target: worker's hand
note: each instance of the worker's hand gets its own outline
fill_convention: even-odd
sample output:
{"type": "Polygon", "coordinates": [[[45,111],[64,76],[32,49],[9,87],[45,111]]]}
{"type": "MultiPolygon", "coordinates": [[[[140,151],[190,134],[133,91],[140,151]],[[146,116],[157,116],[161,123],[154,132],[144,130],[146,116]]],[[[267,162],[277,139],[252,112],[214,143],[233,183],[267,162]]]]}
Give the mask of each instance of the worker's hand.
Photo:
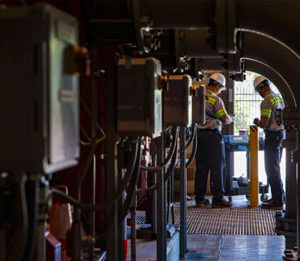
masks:
{"type": "Polygon", "coordinates": [[[261,121],[257,118],[255,118],[253,122],[253,124],[257,125],[258,126],[259,125],[259,121],[261,121]]]}
{"type": "Polygon", "coordinates": [[[229,115],[231,118],[233,122],[235,119],[235,115],[234,114],[233,115],[229,115]]]}

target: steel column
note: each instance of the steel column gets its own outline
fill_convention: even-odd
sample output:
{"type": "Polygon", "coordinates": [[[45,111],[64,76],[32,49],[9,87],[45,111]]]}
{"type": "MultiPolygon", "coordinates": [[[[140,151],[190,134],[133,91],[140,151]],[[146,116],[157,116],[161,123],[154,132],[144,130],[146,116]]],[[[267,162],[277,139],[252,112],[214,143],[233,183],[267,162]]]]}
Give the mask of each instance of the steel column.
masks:
{"type": "Polygon", "coordinates": [[[0,261],[5,261],[5,253],[6,255],[5,251],[6,253],[5,249],[6,251],[5,246],[5,233],[4,229],[0,228],[0,250],[1,248],[0,255],[0,261]]]}
{"type": "Polygon", "coordinates": [[[296,165],[292,160],[292,151],[295,150],[296,139],[294,131],[287,131],[286,134],[286,140],[284,141],[286,149],[286,202],[286,206],[285,217],[288,219],[296,219],[297,215],[297,211],[295,199],[296,183],[296,165]]]}
{"type": "Polygon", "coordinates": [[[134,196],[134,197],[131,209],[131,214],[130,218],[131,222],[131,261],[136,261],[136,214],[137,200],[137,196],[134,196]]]}
{"type": "Polygon", "coordinates": [[[48,216],[47,211],[47,206],[48,186],[48,182],[43,176],[40,180],[39,201],[39,208],[37,230],[37,238],[36,242],[37,242],[35,257],[36,255],[36,260],[40,260],[42,261],[46,260],[46,242],[45,237],[46,225],[46,221],[48,216]]]}
{"type": "MultiPolygon", "coordinates": [[[[123,260],[124,258],[124,243],[126,232],[126,220],[127,218],[125,216],[124,220],[120,221],[119,220],[119,225],[118,229],[119,233],[118,234],[118,243],[119,249],[118,256],[118,260],[123,260]]],[[[117,160],[117,164],[116,162],[117,168],[118,184],[121,184],[124,175],[124,171],[122,168],[122,163],[123,165],[122,159],[123,155],[122,154],[121,146],[120,142],[117,146],[117,156],[116,154],[117,160]]],[[[118,209],[122,209],[123,204],[124,206],[125,194],[127,192],[123,191],[122,195],[118,201],[118,209]]]]}
{"type": "MultiPolygon", "coordinates": [[[[165,261],[167,260],[167,256],[166,233],[166,198],[165,191],[166,193],[164,178],[164,169],[157,171],[157,186],[158,184],[157,191],[157,260],[160,261],[165,261]]],[[[157,137],[158,144],[157,149],[158,165],[162,164],[164,160],[164,139],[162,134],[158,139],[157,137]]]]}
{"type": "Polygon", "coordinates": [[[300,154],[300,133],[298,129],[296,131],[296,142],[297,146],[296,150],[295,150],[292,155],[293,159],[293,162],[297,163],[296,164],[296,191],[297,217],[297,246],[299,249],[300,243],[300,194],[299,196],[300,188],[299,164],[300,160],[299,158],[300,154]]]}
{"type": "MultiPolygon", "coordinates": [[[[107,158],[106,159],[106,181],[107,189],[106,193],[108,199],[111,198],[111,194],[117,190],[117,186],[118,174],[116,170],[116,161],[115,161],[117,150],[115,139],[116,129],[116,80],[115,59],[114,55],[111,55],[109,64],[110,65],[107,71],[107,84],[106,89],[107,105],[106,112],[107,112],[106,151],[107,158]]],[[[109,209],[107,212],[107,217],[106,219],[109,225],[107,232],[107,240],[106,244],[107,248],[107,260],[112,261],[118,260],[119,253],[119,249],[118,216],[118,205],[116,201],[109,209]]]]}
{"type": "MultiPolygon", "coordinates": [[[[186,218],[187,214],[187,206],[186,202],[187,192],[187,172],[185,167],[186,161],[186,150],[182,150],[181,152],[180,150],[180,256],[184,258],[186,251],[187,253],[187,222],[186,218]]],[[[184,148],[186,141],[186,127],[182,126],[180,128],[180,148],[184,148]]]]}
{"type": "MultiPolygon", "coordinates": [[[[96,157],[94,154],[91,170],[90,176],[91,174],[90,181],[90,190],[91,188],[90,195],[90,203],[94,205],[96,204],[96,157]]],[[[90,231],[90,235],[94,236],[95,234],[95,213],[94,211],[90,211],[89,216],[90,228],[89,226],[90,231]]],[[[90,257],[94,257],[94,243],[91,243],[90,247],[89,245],[89,255],[90,257]]]]}

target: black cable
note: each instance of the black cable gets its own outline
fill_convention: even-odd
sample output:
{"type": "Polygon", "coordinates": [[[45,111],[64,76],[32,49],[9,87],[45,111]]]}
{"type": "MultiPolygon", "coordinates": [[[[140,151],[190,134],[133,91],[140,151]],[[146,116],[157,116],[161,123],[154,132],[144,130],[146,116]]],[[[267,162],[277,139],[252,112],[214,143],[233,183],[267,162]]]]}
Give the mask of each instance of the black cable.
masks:
{"type": "Polygon", "coordinates": [[[166,167],[166,166],[170,161],[175,151],[175,149],[177,142],[179,134],[179,129],[180,128],[176,127],[176,133],[174,137],[173,135],[173,139],[170,151],[168,156],[165,161],[165,162],[158,166],[148,167],[142,165],[139,167],[143,170],[152,171],[158,171],[166,167]]]}
{"type": "MultiPolygon", "coordinates": [[[[119,213],[118,221],[119,225],[124,219],[125,218],[130,207],[134,196],[136,191],[136,187],[138,180],[140,169],[141,154],[141,150],[140,141],[139,143],[138,150],[137,161],[134,168],[134,171],[132,179],[130,183],[130,186],[128,190],[127,196],[122,208],[119,213]]],[[[97,242],[101,242],[101,240],[105,239],[107,235],[107,231],[113,224],[113,218],[107,217],[108,222],[102,226],[102,231],[101,231],[96,235],[91,235],[84,237],[85,242],[86,241],[92,241],[96,240],[97,242]]]]}
{"type": "Polygon", "coordinates": [[[80,131],[83,135],[87,141],[86,143],[90,143],[90,138],[86,132],[83,128],[84,127],[80,126],[80,131]]]}
{"type": "Polygon", "coordinates": [[[137,160],[136,162],[134,174],[130,183],[130,184],[126,198],[122,208],[119,213],[120,213],[119,218],[119,223],[123,221],[126,216],[129,209],[132,203],[134,196],[135,196],[136,188],[137,185],[140,172],[141,156],[141,144],[139,141],[137,160]]]}
{"type": "Polygon", "coordinates": [[[138,148],[138,144],[137,142],[136,146],[133,158],[132,157],[132,162],[130,170],[127,171],[126,176],[122,181],[122,182],[119,188],[114,194],[112,198],[105,202],[98,205],[92,205],[85,203],[81,202],[70,196],[61,191],[59,192],[55,189],[51,189],[52,192],[56,195],[63,198],[67,201],[71,203],[71,204],[80,208],[81,208],[94,211],[98,211],[103,210],[107,208],[112,205],[115,201],[119,199],[125,189],[127,184],[131,178],[132,175],[135,167],[136,163],[138,148]],[[87,206],[93,206],[92,208],[88,209],[89,207],[87,206]],[[95,208],[94,210],[92,209],[95,208]]]}
{"type": "Polygon", "coordinates": [[[197,133],[194,138],[193,145],[193,147],[191,155],[189,159],[186,163],[185,167],[188,168],[190,164],[191,164],[194,159],[196,155],[197,149],[197,133]]]}
{"type": "Polygon", "coordinates": [[[164,181],[166,182],[171,176],[174,172],[176,166],[177,156],[177,151],[178,143],[177,141],[176,147],[176,151],[173,156],[169,167],[168,168],[167,172],[164,177],[164,181]]]}
{"type": "MultiPolygon", "coordinates": [[[[173,153],[172,157],[171,162],[167,170],[167,172],[164,177],[164,181],[166,182],[171,176],[174,172],[175,168],[177,164],[176,165],[177,158],[177,154],[178,140],[176,143],[175,153],[173,153]]],[[[145,189],[137,189],[137,193],[139,194],[143,194],[148,193],[157,189],[157,184],[153,184],[153,185],[145,189]]]]}
{"type": "Polygon", "coordinates": [[[95,205],[88,204],[80,201],[66,194],[60,190],[58,190],[54,188],[51,189],[52,193],[64,199],[70,203],[71,204],[79,208],[84,209],[91,211],[100,211],[105,209],[109,207],[114,204],[114,202],[120,198],[122,194],[122,193],[125,189],[127,184],[131,178],[136,168],[136,164],[138,156],[140,144],[141,143],[137,142],[135,148],[134,154],[133,156],[131,165],[130,170],[127,171],[126,176],[122,181],[121,186],[120,184],[119,188],[114,194],[112,198],[103,203],[95,205]]]}
{"type": "MultiPolygon", "coordinates": [[[[132,203],[132,201],[135,195],[136,190],[136,186],[138,181],[140,171],[141,155],[141,145],[139,140],[137,143],[137,155],[131,182],[128,191],[125,201],[121,210],[120,209],[120,214],[118,219],[118,223],[122,222],[127,214],[128,211],[132,203]]],[[[74,198],[66,194],[59,190],[52,188],[52,193],[56,195],[61,197],[73,205],[79,208],[84,209],[91,211],[98,211],[104,209],[102,204],[100,205],[92,205],[80,202],[74,198]]],[[[87,236],[86,239],[87,241],[97,239],[95,240],[100,240],[105,238],[107,232],[105,231],[95,236],[87,236]]],[[[106,231],[112,224],[111,220],[114,220],[111,218],[106,219],[108,220],[107,224],[103,226],[106,231]]]]}
{"type": "Polygon", "coordinates": [[[190,139],[186,145],[182,148],[180,148],[180,151],[186,150],[191,144],[194,139],[194,138],[196,134],[196,132],[197,128],[195,123],[192,128],[192,134],[190,139]]]}
{"type": "Polygon", "coordinates": [[[78,201],[78,200],[73,197],[66,194],[60,190],[53,188],[50,189],[51,193],[65,200],[72,205],[73,205],[78,208],[87,210],[92,211],[100,211],[106,208],[101,204],[102,205],[93,205],[78,201]]]}

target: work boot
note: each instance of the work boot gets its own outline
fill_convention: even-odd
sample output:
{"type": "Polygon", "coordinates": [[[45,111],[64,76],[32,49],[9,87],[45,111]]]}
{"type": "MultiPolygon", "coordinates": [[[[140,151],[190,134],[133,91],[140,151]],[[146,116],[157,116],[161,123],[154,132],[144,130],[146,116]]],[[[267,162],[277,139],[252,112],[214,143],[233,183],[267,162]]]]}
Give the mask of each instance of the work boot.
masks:
{"type": "Polygon", "coordinates": [[[270,199],[267,199],[261,201],[264,203],[269,203],[273,201],[271,197],[270,199]]]}
{"type": "Polygon", "coordinates": [[[261,207],[264,209],[282,210],[283,208],[283,203],[274,202],[272,199],[271,201],[262,203],[261,207]]]}
{"type": "Polygon", "coordinates": [[[203,198],[202,200],[196,202],[196,207],[201,207],[209,205],[210,203],[208,199],[203,198]]]}
{"type": "Polygon", "coordinates": [[[228,201],[224,200],[226,199],[218,200],[213,199],[212,203],[212,207],[215,208],[223,208],[230,207],[232,206],[232,202],[228,201]]]}

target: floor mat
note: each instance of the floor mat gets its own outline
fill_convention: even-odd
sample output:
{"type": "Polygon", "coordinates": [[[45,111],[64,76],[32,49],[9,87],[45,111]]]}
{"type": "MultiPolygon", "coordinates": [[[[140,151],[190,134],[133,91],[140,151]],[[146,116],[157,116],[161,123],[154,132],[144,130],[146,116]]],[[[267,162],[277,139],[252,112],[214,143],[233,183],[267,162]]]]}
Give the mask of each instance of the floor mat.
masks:
{"type": "MultiPolygon", "coordinates": [[[[192,234],[206,234],[229,235],[277,235],[274,231],[275,225],[275,218],[274,216],[275,210],[270,210],[258,208],[236,207],[238,208],[205,208],[187,207],[187,233],[192,234]]],[[[143,224],[145,221],[145,211],[137,211],[137,215],[136,218],[137,224],[143,224]]],[[[174,207],[175,220],[175,224],[180,225],[180,208],[174,207]]],[[[171,215],[170,217],[170,223],[171,221],[171,215]]]]}
{"type": "MultiPolygon", "coordinates": [[[[258,208],[197,208],[189,207],[187,213],[187,233],[198,234],[241,235],[277,235],[274,231],[275,223],[275,218],[274,216],[275,210],[269,210],[258,208]]],[[[180,209],[175,207],[175,224],[179,224],[180,220],[180,209]]]]}

